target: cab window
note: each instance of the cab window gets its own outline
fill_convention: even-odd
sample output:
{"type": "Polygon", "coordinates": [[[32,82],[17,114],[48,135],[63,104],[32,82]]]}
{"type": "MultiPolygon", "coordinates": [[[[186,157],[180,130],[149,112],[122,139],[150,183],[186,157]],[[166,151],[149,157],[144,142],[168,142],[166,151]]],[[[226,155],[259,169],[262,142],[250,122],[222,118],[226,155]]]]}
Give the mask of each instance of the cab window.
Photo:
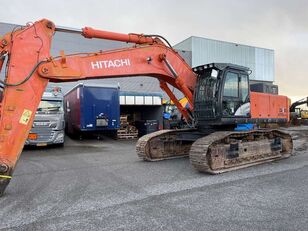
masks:
{"type": "Polygon", "coordinates": [[[225,81],[223,96],[226,97],[234,97],[238,98],[239,96],[239,87],[238,74],[231,72],[229,72],[226,74],[225,81]]]}
{"type": "Polygon", "coordinates": [[[248,76],[246,75],[240,75],[240,82],[241,96],[242,102],[246,102],[248,100],[249,90],[248,76]]]}

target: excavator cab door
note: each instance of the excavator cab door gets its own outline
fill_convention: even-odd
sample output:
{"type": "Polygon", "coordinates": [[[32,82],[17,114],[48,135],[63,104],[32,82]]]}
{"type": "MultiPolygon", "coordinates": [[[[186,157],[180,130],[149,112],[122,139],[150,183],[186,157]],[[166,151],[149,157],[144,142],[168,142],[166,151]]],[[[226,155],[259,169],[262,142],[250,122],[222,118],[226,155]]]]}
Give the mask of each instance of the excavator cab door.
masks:
{"type": "Polygon", "coordinates": [[[248,75],[234,70],[227,70],[224,75],[224,82],[222,92],[222,117],[250,117],[250,109],[249,90],[249,86],[248,75]]]}
{"type": "Polygon", "coordinates": [[[213,69],[198,70],[198,79],[196,88],[195,92],[194,109],[195,120],[198,122],[199,126],[209,120],[214,120],[218,117],[221,117],[217,113],[218,96],[217,85],[219,83],[218,76],[219,72],[213,69]]]}

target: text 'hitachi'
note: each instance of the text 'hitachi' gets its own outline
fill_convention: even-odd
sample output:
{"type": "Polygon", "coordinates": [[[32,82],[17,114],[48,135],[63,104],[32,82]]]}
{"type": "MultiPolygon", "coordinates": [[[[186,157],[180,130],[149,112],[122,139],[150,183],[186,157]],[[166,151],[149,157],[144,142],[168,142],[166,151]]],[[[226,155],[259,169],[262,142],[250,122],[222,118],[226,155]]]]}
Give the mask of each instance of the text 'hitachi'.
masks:
{"type": "Polygon", "coordinates": [[[91,65],[92,69],[112,68],[114,68],[126,66],[130,66],[130,60],[128,59],[117,59],[115,60],[106,60],[91,62],[91,65]]]}

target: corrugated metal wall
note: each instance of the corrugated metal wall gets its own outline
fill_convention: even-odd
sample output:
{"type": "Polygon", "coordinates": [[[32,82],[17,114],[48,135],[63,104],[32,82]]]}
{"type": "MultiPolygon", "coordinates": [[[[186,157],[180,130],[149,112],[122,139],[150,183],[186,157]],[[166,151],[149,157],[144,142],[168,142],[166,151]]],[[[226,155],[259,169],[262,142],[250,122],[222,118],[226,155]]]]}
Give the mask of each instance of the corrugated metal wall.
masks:
{"type": "Polygon", "coordinates": [[[191,51],[192,51],[192,41],[193,37],[190,37],[186,39],[172,47],[178,50],[191,51]]]}
{"type": "Polygon", "coordinates": [[[265,81],[274,82],[274,51],[269,49],[260,48],[244,45],[209,39],[198,37],[191,37],[174,46],[175,49],[187,50],[192,52],[192,67],[200,65],[214,62],[231,63],[248,67],[253,71],[250,77],[253,80],[265,81]]]}
{"type": "Polygon", "coordinates": [[[275,71],[274,66],[274,51],[272,50],[265,49],[259,48],[255,48],[255,72],[256,80],[269,81],[274,81],[275,71]]]}

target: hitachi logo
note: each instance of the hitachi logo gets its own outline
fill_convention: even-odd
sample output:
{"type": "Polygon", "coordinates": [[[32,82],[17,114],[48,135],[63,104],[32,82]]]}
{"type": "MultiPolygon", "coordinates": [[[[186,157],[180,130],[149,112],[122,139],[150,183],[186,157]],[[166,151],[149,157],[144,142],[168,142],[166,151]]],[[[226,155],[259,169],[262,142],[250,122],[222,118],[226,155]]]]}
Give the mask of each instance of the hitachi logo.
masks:
{"type": "Polygon", "coordinates": [[[130,59],[116,59],[114,60],[105,60],[101,61],[91,62],[91,65],[92,69],[112,68],[114,68],[126,66],[130,66],[130,59]]]}

